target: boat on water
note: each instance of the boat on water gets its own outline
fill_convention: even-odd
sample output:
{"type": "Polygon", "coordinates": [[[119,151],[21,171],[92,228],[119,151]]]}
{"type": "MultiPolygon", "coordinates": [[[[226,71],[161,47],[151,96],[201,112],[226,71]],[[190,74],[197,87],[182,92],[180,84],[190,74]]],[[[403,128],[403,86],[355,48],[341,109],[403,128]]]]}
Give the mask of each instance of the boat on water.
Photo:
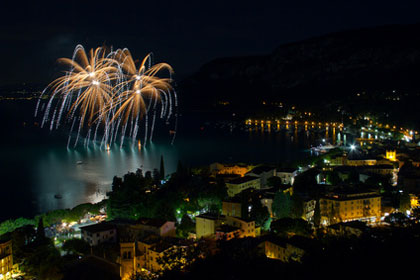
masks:
{"type": "Polygon", "coordinates": [[[55,193],[54,198],[58,199],[62,199],[62,195],[58,194],[56,194],[55,193]]]}
{"type": "Polygon", "coordinates": [[[76,164],[81,165],[79,164],[83,164],[83,161],[77,161],[76,164]]]}
{"type": "Polygon", "coordinates": [[[333,145],[329,143],[324,144],[326,145],[319,144],[321,145],[315,147],[311,147],[312,150],[318,152],[324,153],[330,150],[339,147],[334,145],[333,145]]]}

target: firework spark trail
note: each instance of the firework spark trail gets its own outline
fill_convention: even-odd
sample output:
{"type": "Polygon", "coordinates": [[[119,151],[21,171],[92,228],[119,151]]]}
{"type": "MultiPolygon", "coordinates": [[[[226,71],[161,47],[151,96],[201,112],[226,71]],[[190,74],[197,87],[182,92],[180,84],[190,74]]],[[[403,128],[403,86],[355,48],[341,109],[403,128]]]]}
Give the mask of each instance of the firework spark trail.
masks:
{"type": "Polygon", "coordinates": [[[84,142],[84,146],[87,146],[88,142],[90,137],[91,129],[89,129],[86,137],[84,142]]]}
{"type": "Polygon", "coordinates": [[[176,137],[178,122],[178,101],[176,91],[173,91],[174,95],[175,109],[176,110],[175,113],[175,121],[173,137],[171,143],[172,146],[174,142],[176,137]]]}
{"type": "MultiPolygon", "coordinates": [[[[70,132],[67,143],[67,147],[68,149],[70,144],[71,138],[71,134],[70,132]]],[[[76,121],[76,119],[73,119],[73,120],[70,131],[72,131],[75,123],[76,121]]]]}
{"type": "Polygon", "coordinates": [[[99,116],[99,119],[96,125],[94,136],[93,141],[94,145],[96,143],[97,133],[99,126],[101,122],[101,116],[99,116]]]}
{"type": "Polygon", "coordinates": [[[132,142],[133,140],[132,144],[134,145],[134,141],[136,138],[138,131],[139,125],[138,127],[137,121],[138,123],[138,117],[140,116],[137,116],[135,124],[134,132],[132,138],[132,142]]]}
{"type": "Polygon", "coordinates": [[[39,104],[40,104],[42,98],[46,91],[46,89],[44,89],[41,93],[38,99],[35,111],[34,117],[37,117],[38,112],[39,108],[39,104]]]}
{"type": "Polygon", "coordinates": [[[155,122],[156,118],[156,107],[157,101],[155,100],[153,107],[153,117],[152,121],[151,132],[149,141],[152,142],[153,135],[154,131],[155,122]]]}
{"type": "Polygon", "coordinates": [[[48,103],[47,104],[44,116],[43,117],[41,124],[41,128],[43,128],[44,124],[47,122],[49,113],[51,106],[53,100],[55,96],[55,94],[53,94],[50,99],[48,103]]]}
{"type": "Polygon", "coordinates": [[[173,70],[170,65],[165,63],[153,64],[153,53],[148,54],[137,66],[128,49],[110,50],[107,55],[105,48],[99,47],[86,52],[82,45],[77,45],[74,50],[71,59],[62,58],[58,61],[69,67],[63,76],[58,78],[48,85],[41,93],[37,102],[34,115],[38,117],[39,111],[44,111],[41,127],[48,123],[50,130],[59,128],[65,122],[71,124],[67,147],[72,143],[72,134],[77,124],[78,125],[74,146],[78,145],[80,137],[85,137],[83,142],[86,147],[91,141],[95,144],[100,133],[102,139],[99,147],[107,147],[115,143],[119,134],[121,140],[120,147],[122,147],[127,131],[127,127],[130,126],[128,135],[134,143],[140,129],[140,122],[144,119],[144,145],[153,138],[154,130],[156,124],[157,106],[160,102],[160,118],[168,121],[172,114],[172,97],[177,104],[177,97],[171,86],[173,70]],[[52,91],[48,101],[40,107],[41,101],[48,91],[52,91]],[[161,78],[156,75],[164,70],[168,72],[170,78],[161,78]],[[149,125],[149,113],[152,119],[149,125]]]}
{"type": "Polygon", "coordinates": [[[121,134],[121,138],[120,147],[121,149],[124,142],[125,134],[126,132],[127,124],[124,124],[123,127],[122,133],[121,134]]]}
{"type": "Polygon", "coordinates": [[[148,116],[146,113],[145,118],[145,133],[143,145],[146,146],[147,142],[148,130],[148,116]]]}
{"type": "Polygon", "coordinates": [[[80,121],[79,124],[79,126],[76,138],[74,145],[74,149],[76,147],[79,139],[80,133],[82,127],[82,123],[84,122],[80,121]]]}

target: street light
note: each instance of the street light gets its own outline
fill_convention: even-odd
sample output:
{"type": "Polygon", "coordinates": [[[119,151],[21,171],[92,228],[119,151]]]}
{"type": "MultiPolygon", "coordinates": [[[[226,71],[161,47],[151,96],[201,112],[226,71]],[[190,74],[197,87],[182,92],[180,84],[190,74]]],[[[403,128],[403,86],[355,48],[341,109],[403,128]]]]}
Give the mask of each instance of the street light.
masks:
{"type": "Polygon", "coordinates": [[[352,151],[356,149],[356,146],[352,144],[351,146],[350,144],[350,150],[352,150],[352,151]]]}

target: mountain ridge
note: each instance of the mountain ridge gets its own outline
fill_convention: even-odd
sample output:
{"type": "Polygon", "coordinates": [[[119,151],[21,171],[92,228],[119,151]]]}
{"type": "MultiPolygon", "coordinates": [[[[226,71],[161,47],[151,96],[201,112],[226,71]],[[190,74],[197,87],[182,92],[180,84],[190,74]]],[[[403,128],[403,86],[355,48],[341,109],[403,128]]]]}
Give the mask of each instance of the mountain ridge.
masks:
{"type": "Polygon", "coordinates": [[[396,87],[411,90],[420,90],[420,85],[418,77],[420,73],[420,35],[420,23],[408,25],[390,25],[337,32],[282,45],[265,55],[260,55],[241,57],[228,57],[215,59],[204,65],[194,74],[180,83],[180,88],[185,97],[187,103],[199,106],[208,106],[222,100],[226,100],[238,106],[244,107],[258,103],[265,99],[278,99],[292,102],[305,101],[310,104],[319,99],[337,97],[342,97],[354,91],[368,89],[387,89],[396,87]]]}

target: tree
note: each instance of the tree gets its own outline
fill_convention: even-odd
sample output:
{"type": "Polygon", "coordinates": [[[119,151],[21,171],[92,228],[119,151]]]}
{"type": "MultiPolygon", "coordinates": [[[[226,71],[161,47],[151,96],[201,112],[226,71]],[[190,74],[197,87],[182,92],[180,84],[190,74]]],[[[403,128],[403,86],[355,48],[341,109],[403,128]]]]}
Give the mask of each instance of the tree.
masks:
{"type": "Polygon", "coordinates": [[[90,249],[90,247],[88,243],[81,239],[76,238],[72,239],[66,240],[62,247],[62,249],[68,253],[76,255],[85,255],[89,253],[90,249]]]}
{"type": "Polygon", "coordinates": [[[336,186],[340,184],[341,182],[341,180],[339,176],[337,171],[334,170],[330,172],[327,175],[327,180],[330,185],[336,186]]]}
{"type": "Polygon", "coordinates": [[[194,231],[195,229],[195,224],[190,217],[186,214],[184,214],[178,227],[177,228],[178,232],[181,237],[187,238],[189,233],[194,231]]]}
{"type": "Polygon", "coordinates": [[[151,171],[146,171],[145,175],[145,179],[150,180],[152,180],[152,175],[151,171]]]}
{"type": "Polygon", "coordinates": [[[159,172],[161,177],[160,178],[161,180],[165,179],[165,173],[164,164],[163,155],[161,155],[160,164],[160,170],[159,172]]]}
{"type": "Polygon", "coordinates": [[[161,265],[163,273],[174,272],[181,272],[187,267],[191,265],[199,259],[204,258],[208,250],[206,243],[197,243],[186,246],[179,247],[177,246],[173,246],[164,251],[162,255],[157,258],[157,262],[161,265]]]}
{"type": "Polygon", "coordinates": [[[296,194],[295,194],[291,196],[291,211],[290,216],[297,219],[302,218],[304,210],[303,203],[304,203],[302,199],[296,194]]]}
{"type": "Polygon", "coordinates": [[[279,234],[287,234],[292,233],[297,235],[308,236],[312,233],[311,227],[310,226],[307,222],[302,219],[284,218],[282,218],[271,223],[271,229],[275,232],[279,234]]]}
{"type": "Polygon", "coordinates": [[[138,168],[136,171],[136,173],[137,177],[142,178],[143,178],[143,173],[142,169],[138,168]]]}
{"type": "Polygon", "coordinates": [[[295,191],[299,191],[303,192],[308,191],[313,192],[313,191],[318,189],[319,188],[314,188],[314,186],[317,186],[316,176],[318,173],[317,169],[313,168],[312,168],[296,176],[295,179],[293,186],[295,191]]]}
{"type": "Polygon", "coordinates": [[[115,176],[114,175],[112,185],[112,189],[113,191],[121,188],[123,180],[122,182],[122,178],[115,176]]]}
{"type": "Polygon", "coordinates": [[[278,188],[281,187],[282,183],[282,179],[280,177],[274,176],[269,178],[268,177],[267,184],[269,186],[278,188]]]}
{"type": "Polygon", "coordinates": [[[155,168],[154,167],[152,175],[153,179],[153,180],[155,183],[156,184],[160,184],[161,176],[161,175],[157,169],[155,168]]]}
{"type": "Polygon", "coordinates": [[[409,221],[409,220],[405,214],[398,212],[396,212],[391,214],[386,217],[385,216],[385,221],[389,223],[394,224],[399,226],[403,226],[407,224],[409,221]]]}
{"type": "Polygon", "coordinates": [[[43,220],[43,217],[41,216],[38,221],[38,224],[36,234],[36,239],[37,241],[41,241],[45,239],[45,232],[43,220]]]}
{"type": "Polygon", "coordinates": [[[406,213],[406,211],[411,209],[411,203],[409,193],[406,191],[405,191],[400,195],[399,202],[399,210],[404,213],[406,213]]]}
{"type": "Polygon", "coordinates": [[[34,225],[36,224],[34,219],[19,218],[15,220],[7,220],[1,223],[0,226],[0,235],[2,235],[9,232],[12,232],[21,227],[23,227],[27,225],[34,225]]]}
{"type": "Polygon", "coordinates": [[[31,243],[34,239],[35,238],[36,232],[33,225],[26,225],[15,230],[11,233],[13,250],[13,257],[14,263],[18,263],[19,264],[25,261],[25,247],[31,243]]]}
{"type": "Polygon", "coordinates": [[[250,213],[249,212],[249,217],[256,222],[256,225],[261,226],[265,225],[268,219],[270,219],[270,215],[268,210],[267,207],[262,205],[260,200],[258,199],[253,199],[252,202],[253,202],[251,208],[252,206],[250,213]]]}
{"type": "Polygon", "coordinates": [[[349,172],[349,176],[347,180],[350,184],[358,184],[360,181],[359,177],[359,173],[355,168],[353,169],[349,172]]]}
{"type": "Polygon", "coordinates": [[[290,217],[291,207],[291,201],[289,193],[285,194],[284,192],[280,191],[275,194],[274,199],[272,205],[272,210],[275,216],[280,219],[281,218],[290,217]]]}
{"type": "Polygon", "coordinates": [[[420,220],[420,207],[416,207],[412,209],[411,212],[411,216],[415,218],[416,220],[420,220]]]}

